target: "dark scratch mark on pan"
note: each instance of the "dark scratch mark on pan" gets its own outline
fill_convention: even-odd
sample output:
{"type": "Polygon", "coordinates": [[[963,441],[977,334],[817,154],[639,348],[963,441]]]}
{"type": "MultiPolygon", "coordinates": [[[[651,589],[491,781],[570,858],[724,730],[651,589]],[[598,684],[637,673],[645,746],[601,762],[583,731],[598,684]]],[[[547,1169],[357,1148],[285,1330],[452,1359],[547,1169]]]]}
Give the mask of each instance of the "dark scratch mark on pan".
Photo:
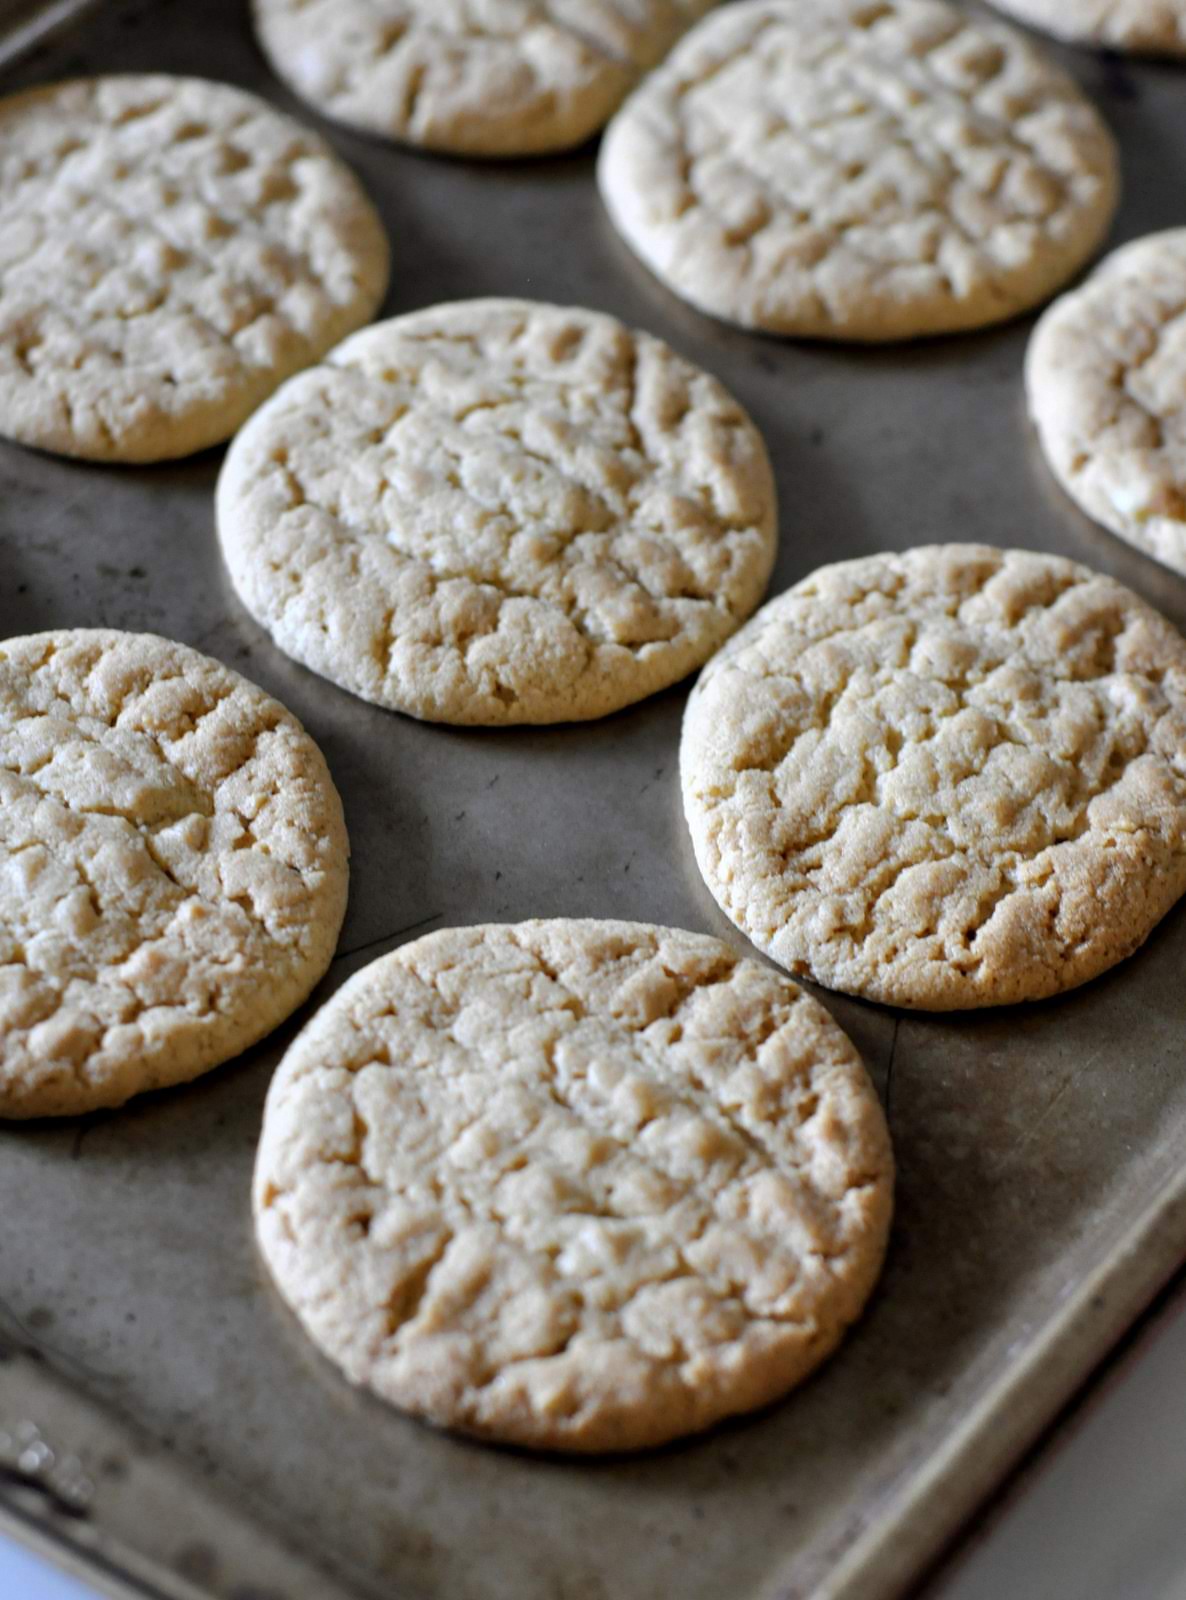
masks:
{"type": "Polygon", "coordinates": [[[438,912],[391,932],[339,953],[335,958],[336,963],[389,943],[428,926],[442,917],[444,913],[438,912]]]}

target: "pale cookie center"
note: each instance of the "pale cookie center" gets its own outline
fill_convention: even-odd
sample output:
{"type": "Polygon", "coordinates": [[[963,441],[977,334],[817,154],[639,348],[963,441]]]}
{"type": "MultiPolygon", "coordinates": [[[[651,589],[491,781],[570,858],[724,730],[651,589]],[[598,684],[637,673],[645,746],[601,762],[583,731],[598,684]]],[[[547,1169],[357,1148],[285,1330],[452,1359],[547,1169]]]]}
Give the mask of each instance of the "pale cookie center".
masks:
{"type": "MultiPolygon", "coordinates": [[[[535,370],[513,353],[491,352],[477,377],[464,344],[451,340],[405,341],[393,348],[385,370],[328,372],[319,405],[330,426],[295,413],[271,426],[270,470],[282,477],[289,514],[317,511],[333,526],[334,538],[362,548],[375,541],[397,556],[403,569],[387,622],[387,648],[414,607],[434,601],[440,636],[471,653],[498,625],[507,602],[541,601],[562,614],[590,646],[609,645],[640,652],[674,639],[701,611],[731,617],[735,569],[753,555],[749,545],[729,537],[754,531],[744,517],[761,513],[718,482],[680,477],[679,444],[654,458],[646,433],[662,419],[675,439],[686,430],[690,452],[696,448],[696,402],[687,393],[685,415],[647,421],[639,407],[636,351],[623,351],[604,382],[580,384],[583,331],[563,333],[553,353],[571,364],[575,379],[535,370]]],[[[747,427],[739,413],[713,418],[724,432],[747,427]]]]}
{"type": "Polygon", "coordinates": [[[501,980],[413,965],[389,1017],[356,1013],[357,1040],[335,1096],[332,1122],[313,1080],[289,1081],[269,1117],[324,1129],[316,1161],[289,1179],[266,1173],[261,1206],[278,1210],[290,1241],[296,1241],[325,1161],[352,1168],[349,1226],[354,1248],[381,1256],[391,1281],[382,1328],[388,1360],[412,1341],[465,1328],[483,1332],[466,1357],[470,1382],[486,1383],[515,1363],[563,1353],[574,1338],[632,1341],[656,1359],[684,1362],[693,1382],[698,1349],[735,1340],[750,1321],[812,1326],[815,1299],[853,1248],[845,1197],[882,1180],[882,1174],[834,1166],[822,1150],[845,1141],[832,1050],[809,1041],[824,1032],[806,996],[753,999],[746,1008],[747,1035],[714,1050],[708,1037],[715,1010],[727,1017],[737,962],[726,956],[691,982],[642,959],[617,1016],[587,1003],[548,959],[511,939],[493,960],[509,974],[501,980]],[[798,1027],[806,1029],[801,1070],[774,1067],[798,1027]],[[695,1313],[681,1345],[670,1313],[678,1308],[695,1313]]]}
{"type": "Polygon", "coordinates": [[[906,574],[886,573],[866,593],[849,593],[843,576],[794,591],[708,675],[689,716],[684,783],[710,882],[731,914],[784,962],[862,992],[898,971],[914,984],[978,981],[990,970],[1020,988],[1048,968],[1044,982],[1094,950],[1146,932],[1163,910],[1186,849],[1186,758],[1182,741],[1182,668],[1170,629],[1102,579],[991,558],[969,565],[949,596],[926,593],[925,551],[906,574]],[[1111,929],[1090,911],[1089,878],[1137,925],[1111,929]],[[710,730],[735,725],[736,733],[717,749],[710,730]]]}
{"type": "Polygon", "coordinates": [[[910,29],[889,5],[872,5],[853,27],[798,33],[783,19],[771,18],[743,40],[735,56],[712,62],[711,71],[681,81],[671,100],[680,117],[680,140],[687,154],[687,202],[718,217],[726,244],[754,249],[766,230],[773,230],[772,244],[794,242],[793,264],[810,267],[838,248],[881,270],[918,263],[939,264],[958,295],[1001,268],[1011,269],[1037,232],[1094,186],[1096,180],[1063,163],[1058,140],[1044,136],[1043,99],[1030,85],[1015,85],[1006,47],[971,30],[953,14],[910,29]]]}
{"type": "Polygon", "coordinates": [[[326,165],[296,134],[284,135],[248,108],[204,103],[187,89],[151,88],[107,102],[103,80],[85,99],[12,110],[12,136],[29,154],[11,158],[0,177],[0,343],[23,376],[54,387],[72,425],[119,433],[125,409],[107,396],[87,397],[95,375],[120,373],[159,386],[158,404],[180,411],[252,373],[291,362],[290,343],[315,340],[319,325],[359,294],[359,277],[344,248],[316,238],[308,223],[319,169],[326,165]]]}
{"type": "Polygon", "coordinates": [[[292,824],[278,836],[271,815],[280,793],[264,774],[271,740],[280,738],[280,708],[257,718],[249,736],[236,735],[236,760],[210,784],[175,765],[175,752],[186,749],[200,767],[211,763],[196,752],[209,726],[223,721],[237,692],[232,684],[203,695],[174,717],[171,735],[150,734],[134,725],[175,684],[188,696],[187,680],[162,671],[103,714],[79,707],[77,686],[57,691],[48,677],[56,653],[52,650],[27,679],[36,696],[24,701],[7,692],[0,722],[0,886],[4,907],[0,967],[20,981],[0,985],[0,1006],[13,1051],[23,1037],[32,1052],[83,1060],[117,1031],[154,1009],[176,1007],[195,1021],[219,1016],[228,988],[254,984],[252,961],[300,962],[309,934],[310,886],[285,858],[294,849],[292,824]]]}

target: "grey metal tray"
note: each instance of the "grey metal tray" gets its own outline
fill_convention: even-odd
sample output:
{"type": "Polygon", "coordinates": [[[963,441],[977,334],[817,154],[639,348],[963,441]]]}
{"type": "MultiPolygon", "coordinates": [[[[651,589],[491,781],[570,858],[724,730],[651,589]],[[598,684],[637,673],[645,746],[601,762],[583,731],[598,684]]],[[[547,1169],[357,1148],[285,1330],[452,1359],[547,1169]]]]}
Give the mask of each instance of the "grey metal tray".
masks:
{"type": "MultiPolygon", "coordinates": [[[[639,1459],[575,1464],[486,1449],[432,1432],[354,1393],[313,1353],[266,1285],[250,1241],[248,1178],[266,1083],[298,1019],[272,1042],[196,1085],[82,1122],[0,1129],[0,1513],[8,1525],[72,1551],[115,1593],[253,1600],[657,1600],[887,1597],[901,1591],[1055,1411],[1186,1252],[1185,915],[1179,912],[1120,970],[1062,1001],[997,1014],[931,1019],[823,997],[858,1041],[887,1099],[901,1168],[898,1216],[886,1275],[867,1317],[824,1372],[780,1407],[700,1440],[639,1459]],[[23,1449],[37,1476],[71,1454],[73,1514],[11,1469],[19,1423],[35,1424],[45,1448],[23,1449]]],[[[425,726],[366,706],[286,661],[240,609],[219,566],[211,522],[218,453],[150,471],[88,468],[0,445],[0,634],[96,623],[166,633],[225,659],[290,704],[323,745],[346,801],[356,872],[341,954],[315,1000],[415,930],[459,922],[559,914],[618,915],[732,934],[699,881],[680,815],[675,763],[683,688],[596,725],[499,734],[425,726]]],[[[589,151],[564,160],[487,167],[428,159],[328,129],[384,211],[395,249],[390,313],[451,297],[506,293],[598,306],[651,329],[724,378],[767,433],[784,508],[776,591],[825,559],[935,540],[978,539],[1057,550],[1114,573],[1186,625],[1186,584],[1090,526],[1054,490],[1026,432],[1019,378],[1027,325],[908,349],[850,350],[763,341],[711,324],[665,295],[616,242],[599,208],[589,151]]],[[[112,0],[2,78],[5,88],[83,71],[165,69],[233,79],[291,106],[261,64],[237,0],[112,0]]],[[[1063,54],[1121,135],[1128,188],[1116,240],[1179,222],[1186,185],[1186,76],[1170,67],[1063,54]]]]}

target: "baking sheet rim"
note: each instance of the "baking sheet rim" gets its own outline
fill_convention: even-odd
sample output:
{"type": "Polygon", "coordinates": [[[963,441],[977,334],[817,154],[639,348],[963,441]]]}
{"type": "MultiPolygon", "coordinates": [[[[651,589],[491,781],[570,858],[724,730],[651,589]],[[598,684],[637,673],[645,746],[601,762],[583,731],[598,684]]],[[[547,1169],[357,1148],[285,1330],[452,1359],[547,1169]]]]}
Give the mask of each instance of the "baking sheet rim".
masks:
{"type": "MultiPolygon", "coordinates": [[[[1014,1360],[924,1468],[914,1473],[904,1491],[881,1508],[815,1591],[812,1600],[868,1600],[906,1591],[947,1548],[976,1509],[1013,1468],[1186,1260],[1186,1169],[1165,1179],[1140,1219],[1128,1228],[1107,1259],[1080,1284],[1023,1355],[1014,1360]]],[[[185,1600],[207,1593],[104,1528],[101,1508],[88,1522],[100,1541],[95,1551],[70,1536],[68,1523],[47,1509],[42,1515],[13,1503],[14,1487],[0,1485],[0,1531],[86,1576],[86,1580],[117,1600],[158,1594],[168,1600],[185,1600]]],[[[189,1463],[165,1450],[185,1484],[188,1505],[198,1501],[214,1524],[231,1513],[219,1492],[202,1486],[189,1463]]],[[[57,1372],[54,1379],[65,1396],[112,1425],[128,1426],[110,1404],[82,1394],[57,1372]]],[[[6,1365],[9,1372],[34,1369],[36,1363],[19,1351],[6,1365]]],[[[268,1526],[262,1530],[268,1543],[302,1554],[268,1526]]],[[[770,1593],[789,1598],[795,1593],[777,1578],[770,1593]]]]}

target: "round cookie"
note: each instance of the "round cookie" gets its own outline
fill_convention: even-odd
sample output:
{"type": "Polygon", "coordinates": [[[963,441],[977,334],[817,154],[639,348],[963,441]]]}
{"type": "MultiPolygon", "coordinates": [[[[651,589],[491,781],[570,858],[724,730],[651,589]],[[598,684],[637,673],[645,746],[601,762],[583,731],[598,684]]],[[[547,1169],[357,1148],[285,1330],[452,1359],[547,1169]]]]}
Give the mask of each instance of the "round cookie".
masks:
{"type": "Polygon", "coordinates": [[[276,386],[372,317],[384,295],[389,257],[383,227],[357,181],[324,142],[259,99],[227,85],[161,75],[127,75],[66,82],[0,99],[0,434],[47,451],[104,462],[145,463],[184,456],[224,441],[276,386]]]}
{"type": "Polygon", "coordinates": [[[355,127],[433,150],[476,157],[521,156],[562,150],[580,144],[598,131],[637,81],[715,0],[565,0],[486,0],[477,10],[469,0],[252,0],[257,36],[275,71],[295,91],[327,115],[355,127]]]}
{"type": "Polygon", "coordinates": [[[0,1118],[72,1115],[121,1104],[136,1093],[190,1080],[238,1054],[277,1026],[306,998],[332,959],[346,904],[348,848],[341,806],[321,753],[290,712],[239,675],[186,647],[149,635],[79,630],[33,635],[0,643],[0,1118]]]}
{"type": "Polygon", "coordinates": [[[1160,615],[1118,583],[1058,557],[951,544],[826,566],[765,607],[708,667],[688,703],[681,750],[683,798],[700,870],[722,909],[756,944],[784,966],[838,990],[894,1005],[946,1010],[1040,999],[1083,983],[1132,953],[1186,889],[1186,640],[1160,615]]]}
{"type": "Polygon", "coordinates": [[[1109,49],[1155,55],[1186,56],[1186,0],[990,0],[998,8],[1023,22],[1068,41],[1109,49]]]}
{"type": "Polygon", "coordinates": [[[892,1156],[882,1111],[855,1049],[824,1009],[784,977],[704,936],[631,923],[557,920],[448,930],[420,939],[359,972],[298,1036],[270,1088],[253,1189],[258,1240],[279,1289],[314,1342],[354,1382],[432,1422],[506,1444],[584,1452],[650,1447],[777,1399],[821,1363],[860,1312],[880,1270],[892,1207],[892,1156]]]}
{"type": "Polygon", "coordinates": [[[1118,194],[1117,152],[1105,125],[1071,79],[1010,28],[969,18],[940,0],[755,0],[726,8],[697,27],[629,99],[606,133],[600,160],[600,187],[612,219],[627,243],[666,286],[704,312],[747,327],[788,335],[871,341],[900,339],[984,326],[1016,315],[1054,293],[1097,248],[1108,228],[1118,194]]]}
{"type": "Polygon", "coordinates": [[[1110,255],[1086,284],[1059,299],[1042,317],[1031,338],[1026,361],[1027,402],[1046,458],[1060,483],[1088,515],[1145,553],[1186,575],[1186,231],[1186,227],[1142,238],[1110,255]]]}
{"type": "Polygon", "coordinates": [[[656,340],[599,313],[505,299],[444,305],[369,328],[288,384],[242,430],[228,453],[218,488],[218,522],[224,557],[241,600],[287,654],[369,701],[430,720],[484,724],[543,723],[600,717],[668,686],[702,663],[758,603],[772,567],[776,540],[775,488],[765,448],[755,426],[719,384],[656,340]]]}

